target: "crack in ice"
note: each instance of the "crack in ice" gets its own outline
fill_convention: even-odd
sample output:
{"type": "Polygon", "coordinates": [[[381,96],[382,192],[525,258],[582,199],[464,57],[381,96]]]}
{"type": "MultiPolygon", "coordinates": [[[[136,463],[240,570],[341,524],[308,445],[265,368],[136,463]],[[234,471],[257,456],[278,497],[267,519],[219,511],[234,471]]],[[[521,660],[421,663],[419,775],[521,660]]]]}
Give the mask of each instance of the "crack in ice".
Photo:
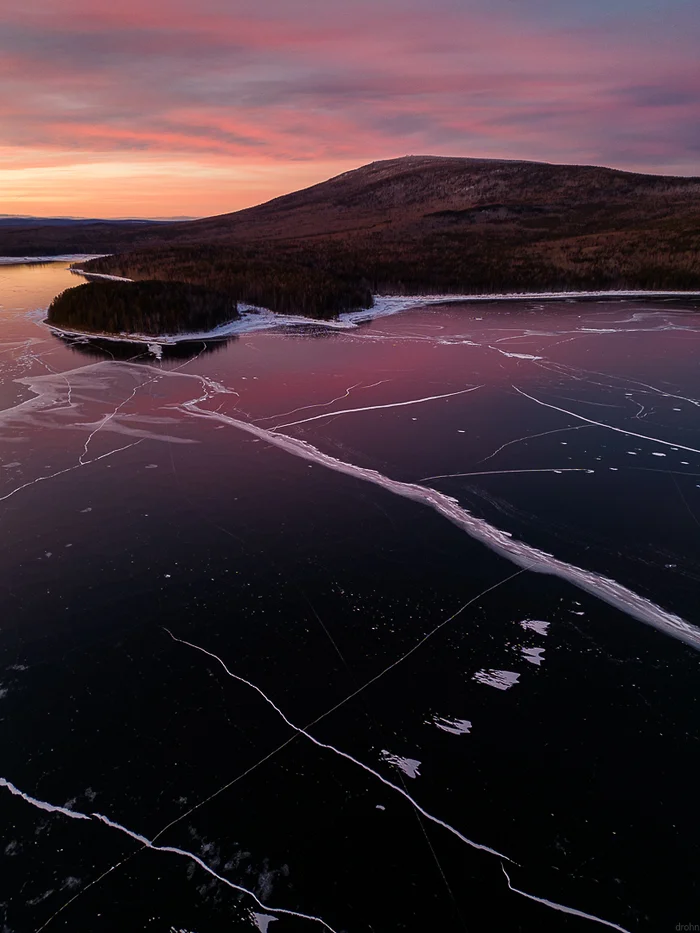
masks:
{"type": "Polygon", "coordinates": [[[63,815],[74,819],[89,820],[90,816],[68,809],[68,808],[50,804],[33,797],[20,790],[13,784],[3,777],[0,777],[0,787],[6,788],[12,795],[20,797],[26,802],[37,808],[48,812],[59,813],[63,815]]]}
{"type": "Polygon", "coordinates": [[[484,387],[480,385],[450,393],[392,403],[329,412],[311,417],[306,419],[284,424],[276,425],[269,430],[278,431],[284,428],[298,425],[343,414],[363,412],[382,409],[386,409],[420,404],[426,402],[452,397],[469,393],[484,387]]]}
{"type": "Polygon", "coordinates": [[[321,407],[327,407],[339,401],[349,397],[350,393],[356,388],[367,389],[373,388],[392,380],[381,380],[373,384],[365,386],[360,382],[349,387],[345,390],[344,394],[327,402],[302,406],[293,410],[253,419],[254,423],[281,417],[285,417],[305,410],[321,407]]]}
{"type": "Polygon", "coordinates": [[[262,689],[252,682],[232,672],[220,657],[200,646],[175,636],[169,629],[164,628],[173,640],[192,648],[210,657],[219,663],[229,677],[251,688],[275,711],[288,727],[318,747],[325,749],[345,759],[375,777],[382,783],[404,797],[415,810],[430,821],[444,828],[469,846],[506,860],[513,863],[511,858],[490,847],[471,840],[454,827],[438,817],[431,814],[409,795],[405,789],[391,782],[369,766],[345,752],[316,738],[304,728],[293,723],[271,698],[266,695],[262,689]]]}
{"type": "Polygon", "coordinates": [[[539,469],[524,469],[472,472],[436,475],[421,478],[418,482],[425,482],[429,480],[447,479],[454,478],[478,476],[498,475],[532,473],[554,473],[558,474],[572,472],[583,472],[588,473],[593,472],[589,469],[585,468],[541,468],[539,469]]]}
{"type": "Polygon", "coordinates": [[[509,889],[513,892],[555,910],[585,919],[593,921],[623,933],[630,933],[630,931],[619,925],[596,916],[581,911],[528,893],[516,888],[512,885],[511,880],[504,866],[500,865],[506,878],[509,889]]]}
{"type": "Polygon", "coordinates": [[[140,389],[157,381],[160,374],[151,379],[134,387],[130,395],[119,404],[114,410],[104,417],[95,430],[90,434],[85,442],[83,453],[80,456],[79,461],[82,465],[83,459],[87,454],[89,445],[95,435],[99,433],[104,427],[108,423],[134,398],[140,389]]]}
{"type": "Polygon", "coordinates": [[[500,452],[508,447],[518,443],[543,437],[553,434],[583,429],[589,427],[589,425],[579,425],[556,429],[531,435],[520,437],[512,440],[505,443],[488,456],[478,461],[477,464],[484,463],[493,458],[500,452]]]}
{"type": "Polygon", "coordinates": [[[235,883],[219,874],[195,854],[179,847],[154,845],[153,841],[102,814],[95,812],[88,814],[51,804],[33,797],[21,791],[13,784],[0,776],[0,787],[5,787],[14,795],[40,810],[59,814],[74,819],[92,821],[96,820],[112,829],[118,830],[146,848],[154,851],[171,853],[185,858],[195,863],[213,877],[232,889],[249,896],[257,906],[270,913],[290,916],[320,924],[331,933],[338,933],[320,917],[288,909],[273,907],[262,902],[253,891],[235,883]]]}
{"type": "Polygon", "coordinates": [[[86,461],[80,459],[76,464],[49,475],[41,476],[14,489],[10,492],[0,498],[0,503],[12,497],[19,492],[25,489],[45,481],[50,480],[78,469],[82,467],[87,466],[107,458],[115,454],[132,448],[143,442],[147,438],[140,438],[139,440],[127,445],[112,450],[86,461]]]}
{"type": "Polygon", "coordinates": [[[427,506],[471,536],[518,566],[538,572],[554,575],[569,582],[631,616],[681,640],[695,648],[700,650],[700,630],[678,615],[666,610],[614,580],[563,561],[546,552],[513,538],[511,534],[500,529],[466,510],[456,499],[427,486],[394,480],[377,471],[340,460],[323,452],[306,441],[236,419],[222,413],[201,409],[193,402],[187,402],[179,406],[181,410],[199,418],[216,420],[257,437],[293,455],[343,474],[369,482],[402,497],[427,506]]]}
{"type": "MultiPolygon", "coordinates": [[[[193,643],[175,636],[166,628],[165,630],[173,640],[192,648],[208,656],[219,663],[229,677],[253,689],[280,717],[288,726],[320,748],[326,749],[358,766],[404,797],[416,811],[432,822],[446,829],[470,846],[492,855],[498,855],[496,850],[468,839],[451,825],[427,812],[402,788],[385,779],[382,775],[349,754],[333,746],[318,740],[304,728],[295,725],[276,704],[260,687],[244,678],[233,673],[219,656],[193,643]]],[[[594,915],[529,894],[513,887],[501,860],[501,867],[508,881],[508,886],[511,891],[555,910],[597,922],[625,933],[630,933],[622,927],[594,915]]],[[[401,759],[387,752],[382,752],[384,759],[406,770],[413,777],[417,776],[420,763],[411,759],[401,759]]],[[[513,863],[507,856],[500,856],[507,861],[513,863]]],[[[174,851],[166,847],[161,847],[167,851],[174,851]]],[[[510,675],[516,679],[520,675],[510,675]]]]}
{"type": "Polygon", "coordinates": [[[680,449],[700,454],[700,449],[691,447],[676,443],[626,430],[606,423],[596,421],[576,413],[545,402],[529,394],[514,385],[511,387],[521,395],[542,406],[586,422],[590,425],[604,428],[619,433],[647,441],[653,443],[658,443],[676,449],[680,449]]]}

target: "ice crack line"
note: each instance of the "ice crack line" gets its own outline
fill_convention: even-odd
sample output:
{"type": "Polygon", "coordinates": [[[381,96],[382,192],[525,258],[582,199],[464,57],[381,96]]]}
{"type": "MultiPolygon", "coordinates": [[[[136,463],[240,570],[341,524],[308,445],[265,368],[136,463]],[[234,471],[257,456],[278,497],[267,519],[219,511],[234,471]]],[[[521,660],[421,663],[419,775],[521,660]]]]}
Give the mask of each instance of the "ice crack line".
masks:
{"type": "Polygon", "coordinates": [[[19,492],[41,482],[47,481],[85,466],[90,465],[115,454],[132,448],[143,442],[146,438],[142,438],[132,443],[112,450],[86,461],[81,458],[76,464],[49,475],[41,476],[14,489],[10,492],[0,498],[0,503],[12,497],[19,492]]]}
{"type": "Polygon", "coordinates": [[[521,442],[532,440],[552,434],[584,429],[590,425],[579,425],[556,429],[536,434],[520,437],[507,442],[502,445],[491,454],[476,463],[484,463],[493,458],[500,452],[508,447],[521,442]]]}
{"type": "Polygon", "coordinates": [[[414,405],[435,400],[453,397],[469,393],[484,387],[481,385],[450,393],[386,404],[369,406],[351,409],[347,409],[325,413],[308,418],[293,422],[274,426],[271,430],[276,431],[289,427],[339,415],[400,407],[414,405]]]}
{"type": "Polygon", "coordinates": [[[207,873],[230,888],[250,897],[258,907],[273,914],[290,916],[317,923],[332,933],[338,933],[320,917],[288,909],[273,907],[264,903],[250,890],[233,882],[219,874],[194,853],[173,846],[158,846],[146,837],[99,813],[86,814],[40,800],[23,792],[5,778],[0,777],[0,786],[9,790],[11,794],[20,798],[31,805],[41,810],[62,815],[74,819],[91,821],[96,820],[112,829],[118,830],[143,846],[154,851],[171,853],[185,858],[197,864],[207,873]]]}
{"type": "Polygon", "coordinates": [[[512,885],[511,880],[503,864],[501,867],[507,881],[508,886],[511,891],[543,905],[564,913],[593,921],[623,933],[630,933],[627,929],[621,926],[593,915],[568,907],[546,899],[535,896],[516,888],[512,885]]]}
{"type": "Polygon", "coordinates": [[[140,389],[151,384],[157,380],[160,376],[154,376],[153,378],[144,383],[137,385],[126,399],[125,399],[111,412],[104,417],[93,431],[89,435],[85,442],[83,453],[80,455],[79,462],[82,466],[83,458],[87,455],[89,445],[95,435],[101,431],[107,423],[111,421],[135,396],[140,389]]]}
{"type": "MultiPolygon", "coordinates": [[[[668,392],[653,385],[645,383],[640,380],[626,378],[597,371],[588,370],[577,367],[570,367],[554,361],[549,361],[551,366],[555,367],[554,371],[560,374],[571,376],[576,379],[584,379],[571,374],[576,372],[601,376],[611,380],[618,380],[638,394],[651,394],[635,387],[641,386],[655,394],[668,398],[687,402],[700,408],[700,400],[668,392]]],[[[621,388],[608,383],[601,383],[590,380],[591,383],[609,389],[617,389],[621,388]]]]}
{"type": "Polygon", "coordinates": [[[4,777],[0,777],[0,787],[6,788],[12,795],[20,797],[26,802],[42,810],[49,812],[59,813],[70,818],[89,820],[89,816],[69,809],[64,807],[53,805],[30,796],[18,789],[15,785],[8,781],[4,777]]]}
{"type": "Polygon", "coordinates": [[[457,500],[428,486],[394,480],[377,471],[340,460],[319,450],[308,442],[231,417],[222,413],[200,409],[195,402],[185,402],[179,409],[196,417],[219,421],[264,440],[290,454],[343,474],[372,483],[392,493],[427,506],[474,538],[517,565],[538,572],[558,576],[631,616],[681,640],[695,648],[700,650],[700,629],[670,611],[666,610],[614,580],[557,559],[552,555],[516,539],[506,532],[477,517],[461,506],[457,500]]]}
{"type": "Polygon", "coordinates": [[[527,393],[513,385],[512,388],[521,395],[544,407],[552,409],[569,416],[585,422],[591,425],[601,427],[622,434],[640,439],[653,443],[658,443],[670,447],[684,450],[695,453],[700,453],[700,449],[695,448],[683,445],[677,442],[672,442],[626,430],[603,422],[599,422],[563,408],[545,402],[527,393]]]}
{"type": "Polygon", "coordinates": [[[293,723],[275,703],[272,699],[265,694],[258,686],[242,677],[233,673],[221,658],[198,645],[179,638],[174,635],[166,628],[165,630],[173,640],[196,650],[210,657],[221,665],[228,676],[251,688],[278,714],[288,727],[318,747],[325,749],[349,761],[371,775],[406,799],[416,811],[430,821],[444,828],[471,847],[499,857],[509,862],[514,862],[509,857],[488,846],[476,842],[463,835],[459,830],[439,818],[434,816],[427,811],[399,785],[394,784],[364,763],[336,747],[320,741],[305,729],[293,723]]]}
{"type": "MultiPolygon", "coordinates": [[[[405,798],[417,812],[430,821],[446,829],[462,841],[473,848],[498,856],[497,850],[470,840],[454,827],[425,810],[401,787],[385,779],[381,774],[354,757],[336,747],[320,741],[305,729],[293,723],[269,696],[255,684],[233,673],[219,656],[195,644],[175,636],[166,628],[165,630],[173,640],[190,647],[208,656],[219,663],[229,677],[253,689],[280,717],[290,728],[320,748],[326,749],[356,765],[405,798]]],[[[509,889],[513,892],[555,910],[584,918],[618,930],[622,933],[630,933],[622,927],[591,914],[532,895],[513,887],[501,861],[501,866],[508,881],[509,889]]],[[[512,863],[514,861],[505,856],[500,857],[512,863]]]]}
{"type": "Polygon", "coordinates": [[[593,471],[585,468],[542,468],[540,469],[524,469],[474,472],[436,475],[421,478],[418,482],[425,482],[431,480],[445,479],[465,477],[495,475],[534,473],[554,473],[558,474],[572,472],[584,472],[589,473],[593,471]]]}
{"type": "Polygon", "coordinates": [[[345,390],[344,394],[327,402],[311,404],[297,408],[293,410],[253,419],[255,423],[281,417],[285,417],[309,409],[321,407],[327,407],[350,396],[351,392],[355,389],[360,388],[363,390],[373,388],[390,381],[391,380],[381,380],[373,384],[365,386],[360,382],[349,387],[345,390]]]}

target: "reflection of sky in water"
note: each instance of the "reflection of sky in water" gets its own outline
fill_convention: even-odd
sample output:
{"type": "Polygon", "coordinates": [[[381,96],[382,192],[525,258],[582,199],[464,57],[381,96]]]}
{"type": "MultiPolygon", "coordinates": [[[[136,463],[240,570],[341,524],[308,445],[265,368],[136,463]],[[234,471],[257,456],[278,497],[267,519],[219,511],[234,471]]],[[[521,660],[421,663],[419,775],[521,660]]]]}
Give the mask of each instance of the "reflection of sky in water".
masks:
{"type": "Polygon", "coordinates": [[[140,345],[68,344],[46,330],[37,311],[77,279],[57,265],[0,268],[0,505],[4,522],[0,691],[3,735],[9,890],[28,889],[25,900],[8,908],[9,928],[101,928],[105,902],[123,928],[144,929],[153,914],[175,929],[232,929],[324,927],[364,931],[489,922],[502,929],[593,928],[601,917],[623,930],[654,930],[691,908],[695,883],[686,869],[698,855],[684,813],[698,756],[694,732],[700,472],[696,316],[688,302],[606,302],[455,305],[413,311],[343,330],[262,331],[227,342],[167,349],[161,362],[140,345]]]}

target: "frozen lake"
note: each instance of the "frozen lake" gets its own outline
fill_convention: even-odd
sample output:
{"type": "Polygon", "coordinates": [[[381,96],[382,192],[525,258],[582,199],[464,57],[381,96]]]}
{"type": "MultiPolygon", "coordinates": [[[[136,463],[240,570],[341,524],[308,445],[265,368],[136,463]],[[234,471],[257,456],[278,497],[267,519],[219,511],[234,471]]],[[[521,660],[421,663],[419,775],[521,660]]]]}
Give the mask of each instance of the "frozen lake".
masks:
{"type": "Polygon", "coordinates": [[[700,640],[700,304],[683,299],[457,303],[416,308],[340,330],[315,325],[273,328],[222,340],[166,347],[161,360],[142,345],[63,340],[42,325],[42,312],[56,293],[81,281],[57,263],[0,267],[0,827],[0,915],[6,932],[73,931],[394,933],[398,931],[659,931],[698,921],[698,668],[700,640]]]}

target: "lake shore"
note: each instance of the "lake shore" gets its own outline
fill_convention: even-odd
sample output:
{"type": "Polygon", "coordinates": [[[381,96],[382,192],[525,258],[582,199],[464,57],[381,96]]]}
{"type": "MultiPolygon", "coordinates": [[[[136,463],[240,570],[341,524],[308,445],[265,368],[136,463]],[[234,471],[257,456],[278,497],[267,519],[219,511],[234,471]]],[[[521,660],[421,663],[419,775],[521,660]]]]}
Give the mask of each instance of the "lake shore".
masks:
{"type": "MultiPolygon", "coordinates": [[[[89,339],[94,338],[119,342],[132,342],[161,348],[155,355],[161,356],[163,347],[181,343],[222,339],[277,327],[313,326],[341,330],[352,329],[364,322],[400,313],[411,308],[431,305],[469,302],[480,303],[516,301],[568,301],[610,299],[649,299],[700,298],[700,291],[680,291],[610,290],[600,291],[539,292],[490,294],[460,294],[375,296],[373,308],[340,313],[336,318],[328,320],[276,313],[261,307],[239,304],[239,318],[209,330],[156,335],[128,332],[94,332],[70,329],[45,322],[52,331],[60,336],[89,339]]],[[[71,273],[89,278],[123,282],[133,280],[101,273],[92,273],[70,268],[71,273]]]]}

